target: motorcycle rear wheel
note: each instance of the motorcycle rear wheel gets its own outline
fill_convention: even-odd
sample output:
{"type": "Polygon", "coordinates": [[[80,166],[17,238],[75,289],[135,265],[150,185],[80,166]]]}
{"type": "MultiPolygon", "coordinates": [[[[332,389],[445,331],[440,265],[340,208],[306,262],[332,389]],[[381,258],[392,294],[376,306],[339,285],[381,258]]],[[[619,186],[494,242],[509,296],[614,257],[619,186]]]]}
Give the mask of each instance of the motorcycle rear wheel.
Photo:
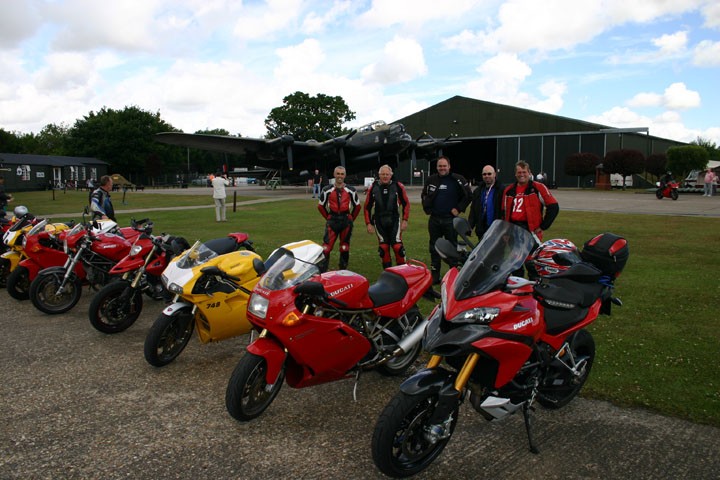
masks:
{"type": "MultiPolygon", "coordinates": [[[[387,376],[398,376],[403,375],[414,362],[420,353],[422,346],[422,342],[418,341],[408,352],[399,356],[391,358],[388,362],[379,366],[377,369],[380,374],[387,376]]],[[[416,307],[409,311],[406,315],[410,322],[411,327],[415,327],[418,323],[422,321],[422,316],[416,307]]],[[[401,339],[411,332],[410,331],[404,332],[402,324],[396,322],[390,329],[401,339]]]]}
{"type": "Polygon", "coordinates": [[[226,392],[226,407],[231,416],[239,421],[249,421],[259,416],[267,409],[279,392],[284,382],[284,368],[280,373],[278,378],[270,390],[266,381],[267,361],[261,356],[246,352],[235,368],[229,381],[226,392]]]}
{"type": "Polygon", "coordinates": [[[66,270],[62,267],[43,269],[31,283],[29,295],[32,302],[35,307],[42,312],[50,315],[65,313],[74,307],[78,302],[82,294],[82,283],[75,274],[72,274],[66,283],[63,293],[58,296],[57,292],[63,281],[66,270]]]}
{"type": "Polygon", "coordinates": [[[438,403],[438,395],[427,391],[413,396],[399,391],[385,408],[378,419],[373,433],[371,449],[374,463],[380,471],[389,476],[400,478],[414,475],[425,469],[438,457],[452,437],[458,418],[459,402],[452,413],[452,420],[450,424],[450,436],[432,443],[425,434],[432,426],[429,422],[438,403]]]}
{"type": "Polygon", "coordinates": [[[6,289],[10,296],[18,300],[25,300],[29,299],[30,282],[28,269],[23,266],[17,266],[10,274],[7,278],[7,282],[6,289]]]}
{"type": "Polygon", "coordinates": [[[131,288],[129,282],[120,280],[108,284],[95,294],[90,304],[88,314],[89,320],[92,326],[99,331],[108,334],[112,334],[122,332],[134,324],[142,311],[143,305],[143,300],[141,291],[131,288]]]}
{"type": "MultiPolygon", "coordinates": [[[[581,375],[576,377],[569,369],[561,364],[558,360],[554,360],[551,369],[542,385],[538,389],[537,401],[544,407],[550,409],[558,409],[566,405],[577,396],[587,380],[590,374],[595,355],[595,342],[589,331],[582,329],[572,335],[568,341],[571,351],[576,363],[585,362],[584,366],[580,369],[581,375]]],[[[563,356],[567,360],[568,355],[563,356]]]]}
{"type": "Polygon", "coordinates": [[[162,367],[174,361],[184,349],[191,338],[195,326],[194,317],[189,307],[175,312],[169,316],[161,313],[155,321],[149,331],[144,344],[144,355],[147,362],[156,367],[162,367]]]}

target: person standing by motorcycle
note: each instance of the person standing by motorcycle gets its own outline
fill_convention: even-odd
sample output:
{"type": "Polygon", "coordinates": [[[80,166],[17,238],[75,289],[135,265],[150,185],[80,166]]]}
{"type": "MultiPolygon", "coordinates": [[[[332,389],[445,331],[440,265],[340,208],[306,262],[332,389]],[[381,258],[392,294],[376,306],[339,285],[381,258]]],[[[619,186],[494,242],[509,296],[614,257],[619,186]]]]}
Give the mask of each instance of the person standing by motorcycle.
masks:
{"type": "Polygon", "coordinates": [[[404,184],[392,180],[393,172],[389,165],[382,165],[379,170],[379,179],[373,183],[367,192],[364,207],[364,215],[368,233],[377,235],[379,243],[378,252],[382,260],[383,269],[392,266],[391,249],[394,253],[397,265],[406,264],[405,251],[402,241],[402,232],[406,230],[410,211],[410,205],[404,184]],[[402,219],[400,214],[402,208],[402,219]]]}
{"type": "MultiPolygon", "coordinates": [[[[544,184],[530,180],[531,171],[528,163],[521,160],[516,163],[515,172],[516,182],[505,188],[502,202],[503,214],[502,218],[523,228],[533,233],[542,241],[543,232],[549,228],[559,213],[559,203],[544,184]]],[[[524,275],[522,267],[512,274],[519,276],[524,275]]],[[[528,272],[530,278],[534,278],[536,274],[531,268],[528,272]]]]}
{"type": "Polygon", "coordinates": [[[13,200],[13,196],[5,192],[4,183],[4,176],[0,176],[0,210],[6,211],[7,205],[13,200]]]}
{"type": "Polygon", "coordinates": [[[502,203],[501,203],[504,187],[496,178],[496,173],[494,168],[490,165],[483,166],[482,175],[483,183],[473,191],[472,199],[468,219],[471,229],[474,229],[479,240],[481,239],[494,220],[501,218],[502,203]]]}
{"type": "Polygon", "coordinates": [[[319,169],[315,169],[313,176],[313,192],[312,199],[320,196],[322,185],[323,176],[320,173],[319,169]]]}
{"type": "Polygon", "coordinates": [[[457,245],[457,235],[453,227],[453,218],[465,211],[471,200],[472,193],[466,179],[458,174],[451,173],[449,159],[445,156],[439,156],[436,166],[438,173],[429,177],[421,195],[423,210],[430,216],[428,221],[429,247],[433,284],[440,284],[441,257],[435,249],[435,243],[439,238],[444,237],[454,245],[457,245]]]}
{"type": "Polygon", "coordinates": [[[218,172],[214,177],[211,182],[213,189],[213,197],[215,205],[216,221],[219,222],[226,222],[226,188],[230,183],[227,178],[227,174],[225,174],[218,172]]]}
{"type": "Polygon", "coordinates": [[[99,187],[94,190],[90,196],[90,208],[93,213],[101,216],[102,219],[109,219],[116,221],[114,210],[110,195],[113,185],[112,179],[109,175],[105,175],[100,178],[99,187]]]}
{"type": "Polygon", "coordinates": [[[361,207],[358,195],[354,188],[345,184],[346,172],[345,167],[339,166],[334,169],[335,184],[327,186],[322,190],[319,197],[318,210],[326,220],[325,232],[322,246],[325,258],[323,270],[327,269],[329,265],[330,254],[336,241],[340,240],[340,249],[339,270],[347,269],[349,261],[350,249],[350,242],[353,226],[353,222],[359,214],[361,207]]]}

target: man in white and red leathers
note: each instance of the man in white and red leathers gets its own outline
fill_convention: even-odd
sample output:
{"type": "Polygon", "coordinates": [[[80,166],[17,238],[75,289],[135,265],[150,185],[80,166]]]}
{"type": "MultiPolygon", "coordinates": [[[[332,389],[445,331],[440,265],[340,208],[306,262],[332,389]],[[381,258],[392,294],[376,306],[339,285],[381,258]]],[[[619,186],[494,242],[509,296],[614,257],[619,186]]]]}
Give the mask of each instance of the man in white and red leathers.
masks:
{"type": "Polygon", "coordinates": [[[393,172],[389,165],[382,165],[379,170],[379,179],[371,185],[367,192],[364,207],[364,216],[368,233],[377,235],[379,243],[378,252],[382,260],[383,269],[392,266],[391,249],[394,253],[397,265],[406,264],[405,252],[402,240],[402,232],[407,228],[410,209],[410,205],[404,185],[392,179],[393,172]]]}
{"type": "MultiPolygon", "coordinates": [[[[502,201],[503,219],[510,222],[521,226],[527,230],[534,233],[542,240],[543,232],[549,228],[559,213],[559,206],[557,201],[546,186],[542,183],[532,181],[530,168],[528,163],[524,161],[518,161],[515,167],[516,182],[505,188],[502,201]]],[[[513,274],[522,274],[522,268],[513,274]]]]}
{"type": "Polygon", "coordinates": [[[350,241],[354,222],[361,209],[359,198],[355,189],[345,184],[346,171],[344,167],[339,166],[334,169],[335,184],[327,186],[320,192],[318,209],[326,220],[326,225],[323,243],[323,250],[325,257],[324,270],[328,269],[330,254],[338,238],[340,242],[340,250],[339,269],[347,269],[349,261],[350,241]]]}

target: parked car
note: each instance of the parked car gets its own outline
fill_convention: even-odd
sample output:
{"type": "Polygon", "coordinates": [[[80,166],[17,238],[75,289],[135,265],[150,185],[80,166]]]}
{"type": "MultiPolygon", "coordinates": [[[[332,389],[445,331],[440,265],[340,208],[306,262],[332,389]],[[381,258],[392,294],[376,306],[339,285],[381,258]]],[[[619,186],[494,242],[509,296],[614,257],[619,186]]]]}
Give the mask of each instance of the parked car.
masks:
{"type": "Polygon", "coordinates": [[[191,181],[191,184],[195,186],[207,186],[211,183],[208,176],[201,176],[191,181]]]}

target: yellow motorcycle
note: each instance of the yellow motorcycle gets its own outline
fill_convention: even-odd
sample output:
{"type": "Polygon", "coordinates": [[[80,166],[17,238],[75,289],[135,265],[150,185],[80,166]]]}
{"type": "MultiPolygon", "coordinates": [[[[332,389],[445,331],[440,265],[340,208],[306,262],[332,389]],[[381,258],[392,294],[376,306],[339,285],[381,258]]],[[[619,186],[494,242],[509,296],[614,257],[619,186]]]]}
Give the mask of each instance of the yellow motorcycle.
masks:
{"type": "Polygon", "coordinates": [[[223,340],[251,332],[253,327],[246,318],[247,304],[251,294],[262,273],[280,256],[280,251],[292,251],[297,259],[317,264],[323,260],[322,246],[308,240],[285,245],[272,253],[266,262],[253,251],[243,250],[220,255],[198,241],[189,249],[174,259],[163,272],[162,279],[165,288],[175,296],[174,301],[165,308],[152,325],[145,340],[144,353],[146,361],[157,368],[171,363],[183,351],[196,328],[201,344],[223,340]]]}

